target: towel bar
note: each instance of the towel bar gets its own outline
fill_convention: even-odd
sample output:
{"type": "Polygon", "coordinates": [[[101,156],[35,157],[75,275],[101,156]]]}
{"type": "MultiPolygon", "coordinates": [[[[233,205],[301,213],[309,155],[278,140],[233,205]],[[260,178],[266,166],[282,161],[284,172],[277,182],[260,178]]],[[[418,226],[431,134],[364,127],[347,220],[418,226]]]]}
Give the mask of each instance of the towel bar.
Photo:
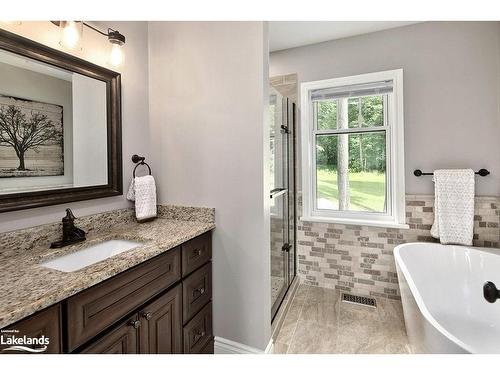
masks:
{"type": "MultiPolygon", "coordinates": [[[[415,169],[413,173],[416,177],[419,177],[423,175],[433,175],[433,173],[431,172],[424,173],[419,169],[415,169]]],[[[477,174],[483,177],[488,175],[491,173],[486,169],[481,169],[478,171],[474,173],[477,174]]]]}

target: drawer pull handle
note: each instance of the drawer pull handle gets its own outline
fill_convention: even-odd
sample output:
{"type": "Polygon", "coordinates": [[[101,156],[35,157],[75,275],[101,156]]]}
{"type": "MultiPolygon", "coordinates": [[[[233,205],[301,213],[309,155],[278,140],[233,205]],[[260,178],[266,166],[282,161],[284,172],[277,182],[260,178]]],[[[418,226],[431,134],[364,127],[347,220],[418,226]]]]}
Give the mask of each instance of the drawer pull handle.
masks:
{"type": "Polygon", "coordinates": [[[145,319],[149,321],[152,317],[153,314],[150,312],[146,312],[141,315],[145,318],[145,319]]]}
{"type": "Polygon", "coordinates": [[[201,249],[195,249],[193,252],[194,257],[197,257],[201,255],[202,251],[201,249]]]}
{"type": "Polygon", "coordinates": [[[129,322],[129,325],[133,327],[134,329],[138,329],[141,325],[140,321],[138,320],[133,321],[129,322]]]}
{"type": "Polygon", "coordinates": [[[200,296],[204,294],[205,292],[205,288],[201,287],[201,288],[194,289],[193,292],[193,297],[200,296]]]}

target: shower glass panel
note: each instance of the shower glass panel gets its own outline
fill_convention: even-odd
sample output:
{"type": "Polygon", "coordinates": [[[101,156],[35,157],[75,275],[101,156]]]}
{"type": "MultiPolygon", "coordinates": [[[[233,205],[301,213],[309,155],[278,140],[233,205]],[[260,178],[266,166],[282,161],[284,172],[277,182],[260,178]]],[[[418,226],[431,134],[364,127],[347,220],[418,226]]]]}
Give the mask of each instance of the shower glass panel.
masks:
{"type": "Polygon", "coordinates": [[[273,88],[270,88],[270,145],[271,153],[270,176],[270,191],[271,207],[270,211],[271,243],[271,283],[272,317],[276,313],[295,275],[295,226],[294,221],[295,213],[293,167],[294,163],[292,130],[294,116],[292,103],[273,88]]]}

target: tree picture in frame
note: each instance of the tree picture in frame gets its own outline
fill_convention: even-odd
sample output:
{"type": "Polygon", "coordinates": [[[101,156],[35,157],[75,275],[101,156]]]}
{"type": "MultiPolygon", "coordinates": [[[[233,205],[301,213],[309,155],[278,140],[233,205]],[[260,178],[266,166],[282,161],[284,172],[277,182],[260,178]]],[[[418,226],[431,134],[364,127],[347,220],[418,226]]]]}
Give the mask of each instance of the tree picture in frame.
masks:
{"type": "Polygon", "coordinates": [[[54,176],[60,176],[64,174],[63,109],[62,105],[52,104],[8,96],[0,94],[0,178],[54,176]]]}

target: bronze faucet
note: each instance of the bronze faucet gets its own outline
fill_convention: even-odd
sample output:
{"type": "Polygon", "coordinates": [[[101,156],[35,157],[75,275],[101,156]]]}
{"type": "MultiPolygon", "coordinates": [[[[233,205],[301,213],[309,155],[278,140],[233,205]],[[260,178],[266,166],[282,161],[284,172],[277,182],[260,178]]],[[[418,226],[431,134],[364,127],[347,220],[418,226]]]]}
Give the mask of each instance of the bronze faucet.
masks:
{"type": "Polygon", "coordinates": [[[74,222],[75,217],[72,212],[68,207],[66,210],[66,216],[62,220],[63,237],[61,241],[51,243],[51,248],[58,248],[66,246],[72,244],[84,241],[86,240],[85,233],[82,229],[75,227],[74,222]]]}

